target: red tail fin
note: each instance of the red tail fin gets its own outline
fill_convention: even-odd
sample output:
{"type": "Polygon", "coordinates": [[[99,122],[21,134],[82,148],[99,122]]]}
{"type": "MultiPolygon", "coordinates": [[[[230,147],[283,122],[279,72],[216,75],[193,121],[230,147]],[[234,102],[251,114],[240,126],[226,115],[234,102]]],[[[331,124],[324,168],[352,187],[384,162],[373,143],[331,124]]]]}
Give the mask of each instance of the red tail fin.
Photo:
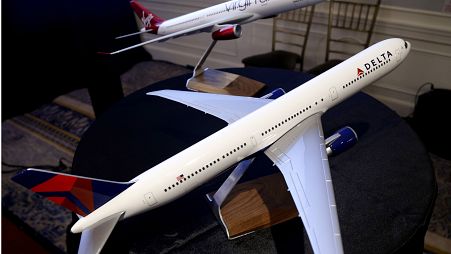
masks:
{"type": "Polygon", "coordinates": [[[71,210],[79,215],[84,216],[96,209],[132,185],[134,183],[128,182],[116,182],[104,180],[71,175],[37,169],[28,169],[20,172],[11,179],[54,202],[71,210]]]}
{"type": "Polygon", "coordinates": [[[144,7],[139,3],[136,1],[131,1],[130,3],[132,8],[137,15],[141,20],[145,27],[145,30],[151,30],[151,33],[153,33],[157,34],[159,26],[164,20],[153,13],[144,7]]]}

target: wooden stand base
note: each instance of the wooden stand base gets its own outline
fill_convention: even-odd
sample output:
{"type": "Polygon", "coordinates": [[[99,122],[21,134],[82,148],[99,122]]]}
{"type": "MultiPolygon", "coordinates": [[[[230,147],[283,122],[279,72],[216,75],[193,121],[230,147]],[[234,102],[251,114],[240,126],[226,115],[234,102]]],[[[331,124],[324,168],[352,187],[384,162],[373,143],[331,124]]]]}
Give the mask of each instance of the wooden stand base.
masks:
{"type": "Polygon", "coordinates": [[[290,194],[287,190],[286,184],[281,173],[278,173],[236,185],[217,212],[229,239],[233,239],[260,229],[267,228],[271,226],[297,217],[298,213],[293,200],[290,194]]]}
{"type": "Polygon", "coordinates": [[[187,88],[194,91],[198,91],[210,93],[223,94],[242,96],[253,96],[265,86],[265,84],[261,82],[238,75],[217,70],[211,69],[206,68],[203,72],[187,80],[187,88]]]}

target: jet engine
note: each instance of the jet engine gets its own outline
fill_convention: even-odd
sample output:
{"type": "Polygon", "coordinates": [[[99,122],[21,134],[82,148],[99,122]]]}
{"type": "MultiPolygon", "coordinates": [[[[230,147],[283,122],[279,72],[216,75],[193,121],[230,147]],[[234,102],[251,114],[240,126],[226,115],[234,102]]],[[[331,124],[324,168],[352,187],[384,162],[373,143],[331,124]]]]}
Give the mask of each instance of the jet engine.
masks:
{"type": "Polygon", "coordinates": [[[278,88],[274,90],[268,94],[265,95],[260,98],[264,99],[276,99],[280,97],[285,94],[287,93],[281,88],[278,88]]]}
{"type": "Polygon", "coordinates": [[[242,33],[242,30],[240,25],[224,25],[226,26],[221,26],[220,29],[219,29],[212,33],[212,38],[215,40],[230,40],[240,38],[242,33]]]}
{"type": "Polygon", "coordinates": [[[355,144],[357,143],[358,139],[356,132],[351,128],[351,127],[347,126],[342,128],[335,132],[335,133],[325,140],[327,154],[330,156],[332,155],[336,155],[347,150],[355,144]]]}

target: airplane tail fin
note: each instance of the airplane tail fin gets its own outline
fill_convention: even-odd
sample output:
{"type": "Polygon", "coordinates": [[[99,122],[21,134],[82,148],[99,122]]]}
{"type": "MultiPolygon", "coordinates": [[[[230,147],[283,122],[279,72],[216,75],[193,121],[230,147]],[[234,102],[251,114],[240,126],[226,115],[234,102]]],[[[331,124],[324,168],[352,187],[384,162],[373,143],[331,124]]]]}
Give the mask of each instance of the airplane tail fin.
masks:
{"type": "Polygon", "coordinates": [[[149,10],[147,9],[138,2],[134,0],[130,2],[131,7],[142,22],[144,26],[145,27],[141,30],[144,31],[150,32],[156,34],[157,34],[159,26],[164,20],[153,13],[149,10]]]}
{"type": "Polygon", "coordinates": [[[29,168],[20,172],[12,178],[12,180],[58,204],[67,208],[81,216],[85,216],[104,204],[133,184],[133,182],[116,182],[66,174],[43,170],[29,168]]]}

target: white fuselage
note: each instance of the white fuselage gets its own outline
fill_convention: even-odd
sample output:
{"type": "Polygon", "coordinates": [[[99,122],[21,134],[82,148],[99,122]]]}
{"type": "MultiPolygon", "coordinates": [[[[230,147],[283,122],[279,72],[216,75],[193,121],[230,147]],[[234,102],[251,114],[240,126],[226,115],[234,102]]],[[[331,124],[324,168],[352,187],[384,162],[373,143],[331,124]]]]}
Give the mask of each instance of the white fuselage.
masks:
{"type": "Polygon", "coordinates": [[[298,124],[308,117],[319,112],[324,112],[357,92],[367,85],[385,75],[401,63],[410,50],[410,44],[401,39],[388,39],[372,46],[331,69],[296,88],[290,92],[251,113],[141,174],[134,179],[136,183],[102,206],[77,222],[72,229],[73,232],[80,232],[95,225],[104,218],[119,212],[125,212],[124,218],[161,206],[178,198],[206,182],[246,157],[269,146],[298,124]]]}
{"type": "Polygon", "coordinates": [[[322,0],[233,0],[216,5],[197,11],[165,21],[161,24],[158,30],[158,35],[165,35],[177,32],[208,23],[223,20],[228,17],[240,16],[248,13],[254,15],[251,17],[231,24],[244,24],[263,18],[268,17],[291,10],[315,4],[324,1],[322,0]]]}

